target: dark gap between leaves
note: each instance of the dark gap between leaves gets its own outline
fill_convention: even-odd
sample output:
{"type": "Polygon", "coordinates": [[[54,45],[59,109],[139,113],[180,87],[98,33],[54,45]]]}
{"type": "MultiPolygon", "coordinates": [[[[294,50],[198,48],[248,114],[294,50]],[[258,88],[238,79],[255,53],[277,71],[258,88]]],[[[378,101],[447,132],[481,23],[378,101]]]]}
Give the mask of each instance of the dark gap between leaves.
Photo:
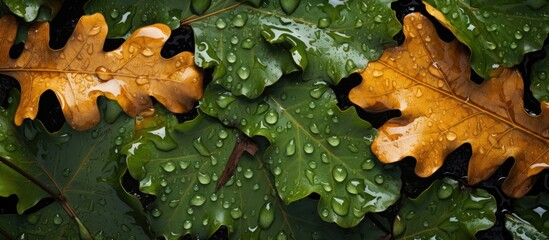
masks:
{"type": "Polygon", "coordinates": [[[9,97],[9,92],[14,88],[20,89],[19,83],[13,78],[9,76],[0,75],[0,103],[2,108],[7,109],[9,105],[8,99],[9,97]]]}
{"type": "Polygon", "coordinates": [[[125,191],[134,196],[141,202],[141,204],[144,208],[156,200],[156,196],[144,193],[140,191],[139,186],[139,181],[138,181],[131,176],[128,170],[126,170],[122,178],[122,186],[125,191]]]}
{"type": "Polygon", "coordinates": [[[45,127],[48,131],[53,133],[58,131],[64,126],[65,120],[60,104],[55,93],[51,90],[47,90],[40,97],[38,110],[37,119],[40,120],[45,127]]]}

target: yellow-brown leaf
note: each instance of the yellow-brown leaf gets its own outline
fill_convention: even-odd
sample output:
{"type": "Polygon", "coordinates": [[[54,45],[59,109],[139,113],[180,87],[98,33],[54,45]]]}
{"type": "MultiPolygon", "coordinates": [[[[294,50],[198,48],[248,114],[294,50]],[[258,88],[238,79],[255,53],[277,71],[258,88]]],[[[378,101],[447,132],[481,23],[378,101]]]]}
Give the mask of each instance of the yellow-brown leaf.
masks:
{"type": "Polygon", "coordinates": [[[542,115],[532,116],[526,113],[523,107],[523,82],[517,69],[503,69],[497,78],[489,79],[479,86],[470,80],[469,51],[457,41],[446,43],[439,39],[432,23],[418,12],[407,16],[404,21],[404,31],[406,39],[403,45],[386,50],[379,60],[368,64],[367,69],[361,74],[364,81],[350,92],[350,100],[366,109],[377,111],[388,109],[399,109],[402,115],[387,122],[379,130],[379,135],[372,145],[372,149],[381,161],[388,163],[396,162],[407,156],[415,157],[417,161],[416,172],[421,177],[429,176],[439,168],[448,154],[464,143],[470,143],[473,151],[469,166],[469,183],[474,184],[487,178],[509,157],[515,157],[515,162],[502,188],[510,196],[519,197],[525,194],[532,186],[535,175],[549,166],[549,105],[544,103],[542,107],[542,115]]]}
{"type": "Polygon", "coordinates": [[[99,14],[82,17],[64,48],[57,50],[49,49],[49,23],[41,23],[31,28],[21,56],[16,59],[9,58],[9,50],[14,41],[17,27],[14,18],[7,16],[0,19],[0,30],[3,34],[0,44],[0,73],[12,76],[18,80],[21,86],[21,102],[16,112],[15,123],[19,126],[25,118],[33,119],[37,116],[39,98],[44,91],[52,90],[58,98],[67,122],[77,130],[89,129],[99,121],[100,117],[96,102],[100,95],[117,101],[127,114],[134,116],[152,107],[151,95],[171,111],[180,113],[190,110],[195,102],[202,97],[202,72],[195,67],[192,53],[184,52],[169,59],[161,58],[160,51],[171,32],[168,26],[158,24],[144,27],[134,32],[118,49],[108,52],[103,51],[104,40],[108,30],[103,16],[99,14]]]}

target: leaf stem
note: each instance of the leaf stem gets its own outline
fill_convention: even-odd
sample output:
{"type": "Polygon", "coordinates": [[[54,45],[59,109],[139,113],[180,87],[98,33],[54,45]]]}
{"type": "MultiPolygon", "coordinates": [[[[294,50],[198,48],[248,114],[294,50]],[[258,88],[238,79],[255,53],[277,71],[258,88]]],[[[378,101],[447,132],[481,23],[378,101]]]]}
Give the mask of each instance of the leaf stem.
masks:
{"type": "Polygon", "coordinates": [[[0,161],[12,169],[20,174],[39,187],[58,201],[62,202],[66,200],[65,199],[60,193],[57,193],[52,190],[47,186],[39,181],[31,175],[8,160],[2,157],[0,157],[0,161]]]}
{"type": "Polygon", "coordinates": [[[216,185],[216,190],[218,190],[229,180],[237,166],[241,156],[244,152],[248,152],[250,155],[254,156],[258,149],[258,146],[250,139],[242,134],[237,137],[237,142],[223,172],[216,185]]]}

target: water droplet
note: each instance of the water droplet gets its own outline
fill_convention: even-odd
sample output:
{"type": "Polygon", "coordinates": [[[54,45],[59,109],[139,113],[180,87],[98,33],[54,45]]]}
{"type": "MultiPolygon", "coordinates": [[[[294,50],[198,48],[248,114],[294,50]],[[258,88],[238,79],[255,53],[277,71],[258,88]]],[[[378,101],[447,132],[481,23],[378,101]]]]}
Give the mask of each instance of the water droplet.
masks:
{"type": "Polygon", "coordinates": [[[516,49],[518,46],[516,42],[511,42],[509,46],[510,46],[511,49],[516,49]]]}
{"type": "Polygon", "coordinates": [[[349,144],[348,146],[347,144],[347,149],[353,153],[358,153],[359,151],[358,147],[354,144],[349,144]]]}
{"type": "Polygon", "coordinates": [[[324,218],[328,217],[329,213],[328,209],[324,208],[321,210],[321,214],[324,218]]]}
{"type": "Polygon", "coordinates": [[[155,52],[151,49],[147,47],[145,47],[141,52],[142,55],[148,57],[152,56],[154,53],[155,52]]]}
{"type": "Polygon", "coordinates": [[[282,171],[281,171],[280,167],[277,166],[273,171],[273,172],[276,176],[280,175],[282,171]]]}
{"type": "Polygon", "coordinates": [[[319,130],[317,125],[314,123],[312,123],[309,127],[309,129],[312,133],[319,134],[320,132],[320,130],[319,130]]]}
{"type": "Polygon", "coordinates": [[[277,111],[273,109],[271,109],[265,114],[264,119],[267,123],[272,125],[276,123],[277,123],[279,115],[277,111]]]}
{"type": "Polygon", "coordinates": [[[372,73],[373,76],[375,77],[379,77],[383,75],[383,72],[379,70],[374,70],[372,73]]]}
{"type": "Polygon", "coordinates": [[[340,166],[333,167],[332,174],[334,178],[337,182],[341,182],[345,180],[348,174],[347,171],[344,167],[340,166]]]}
{"type": "Polygon", "coordinates": [[[492,50],[496,49],[496,44],[492,43],[492,42],[487,41],[485,42],[488,49],[492,50]]]}
{"type": "Polygon", "coordinates": [[[528,24],[525,24],[523,27],[523,31],[525,32],[529,32],[531,28],[530,27],[528,24]]]}
{"type": "Polygon", "coordinates": [[[317,163],[313,160],[312,160],[308,162],[308,166],[312,169],[316,169],[317,165],[317,163]]]}
{"type": "Polygon", "coordinates": [[[191,8],[193,12],[199,15],[201,15],[209,8],[211,4],[211,0],[192,0],[191,3],[191,8]]]}
{"type": "Polygon", "coordinates": [[[452,195],[453,191],[453,190],[452,186],[444,182],[442,182],[438,189],[437,194],[438,198],[442,200],[445,199],[446,199],[452,195]]]}
{"type": "Polygon", "coordinates": [[[215,25],[216,23],[217,28],[222,29],[226,28],[227,24],[226,23],[222,18],[219,18],[217,19],[215,25]]]}
{"type": "Polygon", "coordinates": [[[234,35],[231,37],[231,41],[230,39],[231,44],[235,45],[239,43],[239,39],[238,36],[234,35]]]}
{"type": "Polygon", "coordinates": [[[519,40],[523,38],[523,36],[522,32],[517,30],[518,31],[515,31],[514,35],[515,39],[519,40]]]}
{"type": "Polygon", "coordinates": [[[232,22],[234,26],[239,27],[243,27],[246,23],[248,19],[248,15],[245,13],[239,13],[233,18],[232,22]]]}
{"type": "Polygon", "coordinates": [[[193,146],[198,153],[203,156],[208,157],[212,154],[210,152],[202,142],[200,137],[193,141],[193,146]]]}
{"type": "Polygon", "coordinates": [[[235,63],[237,59],[237,58],[234,52],[229,52],[226,57],[227,61],[230,63],[235,63]]]}
{"type": "Polygon", "coordinates": [[[236,220],[241,218],[242,216],[242,210],[238,207],[231,209],[230,212],[231,217],[236,220]]]}
{"type": "Polygon", "coordinates": [[[374,21],[377,23],[381,23],[383,21],[383,17],[381,15],[377,15],[374,17],[374,21]]]}
{"type": "Polygon", "coordinates": [[[299,4],[300,0],[280,0],[280,4],[283,10],[286,14],[291,15],[296,9],[299,4]]]}
{"type": "Polygon", "coordinates": [[[57,225],[61,225],[59,224],[63,223],[63,218],[58,214],[56,214],[53,219],[53,223],[57,225]]]}
{"type": "Polygon", "coordinates": [[[405,218],[408,220],[413,219],[415,216],[415,212],[413,211],[411,211],[405,214],[405,218]]]}
{"type": "Polygon", "coordinates": [[[328,153],[323,152],[322,154],[321,152],[321,161],[324,163],[329,163],[329,158],[327,154],[328,153]]]}
{"type": "Polygon", "coordinates": [[[183,170],[187,169],[190,164],[190,161],[181,160],[180,162],[179,160],[179,167],[183,170]]]}
{"type": "Polygon", "coordinates": [[[376,174],[374,181],[378,184],[383,184],[384,182],[384,176],[380,174],[378,174],[377,176],[376,174]]]}
{"type": "Polygon", "coordinates": [[[243,80],[249,79],[248,78],[250,74],[250,70],[247,67],[243,66],[241,66],[237,71],[237,75],[243,80]]]}
{"type": "Polygon", "coordinates": [[[331,23],[331,22],[328,18],[322,17],[324,18],[320,18],[318,22],[318,27],[321,28],[327,28],[331,23]]]}
{"type": "Polygon", "coordinates": [[[245,170],[244,173],[244,177],[247,179],[249,179],[253,177],[254,173],[251,169],[250,170],[249,168],[245,170]]]}
{"type": "Polygon", "coordinates": [[[393,232],[394,236],[398,236],[403,233],[406,228],[405,224],[402,221],[400,216],[398,215],[397,215],[394,222],[393,227],[393,232]]]}
{"type": "Polygon", "coordinates": [[[117,136],[119,137],[116,137],[114,142],[115,144],[115,145],[119,146],[123,144],[124,141],[122,137],[121,136],[117,136]]]}
{"type": "Polygon", "coordinates": [[[340,140],[339,137],[335,136],[331,136],[327,138],[327,141],[331,146],[336,147],[340,144],[340,140]]]}
{"type": "Polygon", "coordinates": [[[350,204],[350,200],[349,200],[345,197],[332,197],[331,202],[331,206],[335,213],[341,216],[344,216],[348,214],[350,204]]]}
{"type": "Polygon", "coordinates": [[[110,13],[111,18],[115,19],[116,18],[119,16],[119,13],[117,9],[112,9],[110,13]]]}
{"type": "Polygon", "coordinates": [[[446,133],[446,139],[450,141],[454,141],[457,137],[456,133],[455,133],[451,131],[450,131],[446,133]]]}
{"type": "Polygon", "coordinates": [[[224,139],[226,139],[228,136],[228,132],[226,130],[222,129],[218,132],[218,134],[219,138],[224,139]]]}
{"type": "Polygon", "coordinates": [[[244,40],[243,40],[241,44],[241,47],[244,49],[251,49],[255,44],[255,43],[252,39],[248,38],[244,40]]]}
{"type": "Polygon", "coordinates": [[[167,172],[173,172],[175,169],[175,165],[172,161],[168,161],[166,162],[161,164],[162,169],[167,172]]]}
{"type": "Polygon", "coordinates": [[[201,206],[205,203],[206,199],[207,198],[201,195],[196,195],[192,197],[190,201],[190,204],[194,206],[201,206]]]}
{"type": "Polygon", "coordinates": [[[289,141],[289,142],[286,147],[286,154],[287,156],[291,156],[295,154],[296,148],[295,142],[293,138],[289,141]]]}
{"type": "Polygon", "coordinates": [[[188,220],[185,220],[183,224],[184,229],[188,229],[187,230],[191,228],[192,227],[192,223],[188,220]]]}
{"type": "Polygon", "coordinates": [[[354,194],[358,194],[360,188],[361,182],[358,180],[350,180],[352,181],[348,181],[346,185],[346,189],[349,193],[354,194]]]}
{"type": "Polygon", "coordinates": [[[259,226],[264,229],[268,229],[272,224],[274,221],[275,216],[273,207],[270,205],[273,205],[269,202],[263,205],[259,213],[259,226]]]}
{"type": "Polygon", "coordinates": [[[200,183],[204,185],[206,185],[210,183],[211,182],[211,178],[208,174],[200,172],[198,172],[198,174],[197,178],[199,182],[200,183]]]}
{"type": "Polygon", "coordinates": [[[373,169],[375,165],[375,161],[372,159],[366,159],[362,164],[361,166],[363,170],[369,170],[373,169]]]}
{"type": "Polygon", "coordinates": [[[303,148],[304,148],[305,153],[310,154],[314,152],[314,146],[310,143],[306,143],[303,148]]]}
{"type": "Polygon", "coordinates": [[[105,67],[103,66],[98,66],[95,71],[98,78],[102,81],[107,81],[113,78],[112,72],[105,67]]]}
{"type": "Polygon", "coordinates": [[[284,231],[281,231],[281,233],[280,231],[276,237],[276,240],[287,240],[287,236],[284,231]]]}

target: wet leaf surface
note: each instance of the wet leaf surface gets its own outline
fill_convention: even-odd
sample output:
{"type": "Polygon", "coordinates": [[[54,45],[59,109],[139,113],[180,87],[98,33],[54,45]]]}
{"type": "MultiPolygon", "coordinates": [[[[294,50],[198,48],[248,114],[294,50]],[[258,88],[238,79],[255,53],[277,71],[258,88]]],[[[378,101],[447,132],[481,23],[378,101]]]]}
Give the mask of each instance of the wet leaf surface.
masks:
{"type": "Polygon", "coordinates": [[[157,200],[147,207],[152,230],[159,236],[163,236],[169,239],[178,239],[188,233],[197,238],[207,238],[223,225],[227,227],[230,239],[261,239],[278,238],[307,239],[321,236],[336,239],[360,239],[362,234],[376,238],[385,235],[369,221],[365,221],[354,229],[341,229],[337,225],[324,222],[316,215],[316,201],[305,199],[287,206],[278,197],[272,177],[262,158],[263,154],[258,152],[255,157],[245,153],[241,156],[233,176],[217,191],[216,186],[234,148],[240,142],[238,130],[227,128],[211,117],[200,115],[195,120],[179,124],[173,115],[158,111],[154,116],[145,118],[136,139],[125,147],[123,152],[128,155],[127,159],[130,173],[139,180],[141,190],[147,193],[157,195],[157,200]]]}
{"type": "Polygon", "coordinates": [[[478,231],[490,228],[495,223],[496,201],[493,196],[481,189],[468,189],[459,185],[457,181],[447,178],[435,181],[432,185],[415,199],[407,199],[403,202],[402,206],[397,215],[393,227],[393,232],[395,239],[472,239],[475,233],[478,231]]]}
{"type": "Polygon", "coordinates": [[[19,0],[4,0],[2,4],[8,8],[10,12],[22,18],[27,22],[35,21],[48,21],[52,19],[57,13],[60,9],[62,4],[62,0],[27,0],[23,1],[19,0]]]}
{"type": "Polygon", "coordinates": [[[160,56],[160,51],[170,32],[168,27],[160,24],[142,28],[138,30],[116,50],[107,53],[102,50],[107,30],[103,17],[97,13],[96,15],[82,17],[64,48],[57,50],[50,49],[48,45],[49,35],[49,27],[47,23],[40,24],[30,29],[23,53],[16,59],[10,59],[8,50],[14,42],[16,29],[15,20],[11,17],[5,17],[0,20],[0,28],[5,34],[0,48],[3,54],[0,63],[0,73],[14,77],[19,81],[22,91],[22,101],[15,116],[15,124],[20,125],[25,118],[35,119],[38,109],[39,98],[44,91],[51,90],[56,94],[68,123],[77,130],[89,129],[99,122],[99,112],[96,105],[97,97],[102,96],[115,100],[121,105],[125,112],[132,116],[152,107],[151,95],[173,112],[184,112],[190,110],[192,106],[202,95],[202,72],[194,66],[192,53],[184,52],[166,60],[160,56]]]}
{"type": "Polygon", "coordinates": [[[487,80],[480,86],[469,80],[470,72],[467,49],[456,41],[445,43],[438,38],[431,22],[420,14],[414,13],[405,17],[404,30],[406,40],[402,46],[387,49],[379,60],[370,64],[362,74],[363,82],[349,93],[350,99],[356,104],[368,110],[380,111],[390,109],[400,109],[402,116],[390,120],[379,128],[379,133],[372,145],[372,150],[382,162],[390,163],[398,161],[407,156],[412,156],[417,160],[416,173],[421,176],[429,176],[441,166],[445,156],[464,143],[470,143],[472,147],[472,155],[469,165],[468,179],[470,184],[474,184],[489,177],[508,157],[514,157],[515,163],[503,185],[505,193],[513,197],[519,197],[525,194],[532,186],[535,175],[544,169],[549,161],[549,105],[542,104],[542,113],[538,116],[533,116],[526,113],[523,107],[523,84],[519,72],[513,69],[500,69],[499,77],[487,80]]]}
{"type": "MultiPolygon", "coordinates": [[[[19,141],[12,143],[13,148],[5,158],[36,179],[42,184],[53,191],[58,193],[61,199],[31,214],[19,215],[0,215],[0,230],[17,238],[60,239],[90,238],[147,239],[144,215],[140,210],[139,202],[122,189],[120,178],[126,169],[124,163],[120,161],[119,147],[132,136],[133,120],[122,114],[119,107],[112,103],[108,104],[102,98],[98,103],[102,110],[104,119],[110,119],[111,123],[102,120],[95,128],[78,133],[66,124],[58,133],[48,133],[39,122],[25,122],[23,126],[16,130],[19,141]]],[[[18,178],[8,182],[1,181],[0,185],[13,184],[20,187],[25,187],[26,191],[16,193],[22,200],[38,191],[25,179],[18,178]]],[[[6,174],[5,164],[1,164],[0,177],[6,174]]],[[[2,142],[4,149],[11,150],[7,140],[2,142]]]]}
{"type": "Polygon", "coordinates": [[[547,214],[549,207],[549,194],[543,192],[536,196],[528,196],[515,200],[513,213],[506,214],[506,223],[505,225],[507,229],[512,235],[514,239],[545,239],[549,234],[549,214],[547,214]]]}
{"type": "Polygon", "coordinates": [[[521,62],[524,54],[541,49],[549,31],[549,4],[545,1],[458,1],[436,0],[425,0],[427,11],[453,32],[459,40],[471,49],[471,66],[481,77],[488,78],[497,75],[496,69],[501,65],[508,67],[512,67],[521,62]]]}
{"type": "Polygon", "coordinates": [[[263,155],[268,167],[275,177],[275,184],[279,195],[287,204],[306,197],[312,193],[318,193],[320,197],[318,213],[324,221],[335,222],[344,227],[356,226],[363,218],[366,213],[382,211],[398,199],[400,186],[400,170],[391,166],[382,166],[370,151],[370,144],[376,133],[369,123],[360,119],[353,107],[343,112],[338,108],[334,92],[322,81],[301,81],[297,75],[291,75],[280,80],[277,84],[270,87],[262,96],[255,100],[235,96],[214,86],[209,86],[199,108],[207,113],[220,119],[225,125],[239,128],[248,136],[264,136],[272,143],[263,155]]]}
{"type": "Polygon", "coordinates": [[[545,57],[544,59],[534,64],[532,68],[531,77],[531,86],[530,88],[535,98],[541,101],[549,102],[549,44],[544,47],[545,57]]]}

